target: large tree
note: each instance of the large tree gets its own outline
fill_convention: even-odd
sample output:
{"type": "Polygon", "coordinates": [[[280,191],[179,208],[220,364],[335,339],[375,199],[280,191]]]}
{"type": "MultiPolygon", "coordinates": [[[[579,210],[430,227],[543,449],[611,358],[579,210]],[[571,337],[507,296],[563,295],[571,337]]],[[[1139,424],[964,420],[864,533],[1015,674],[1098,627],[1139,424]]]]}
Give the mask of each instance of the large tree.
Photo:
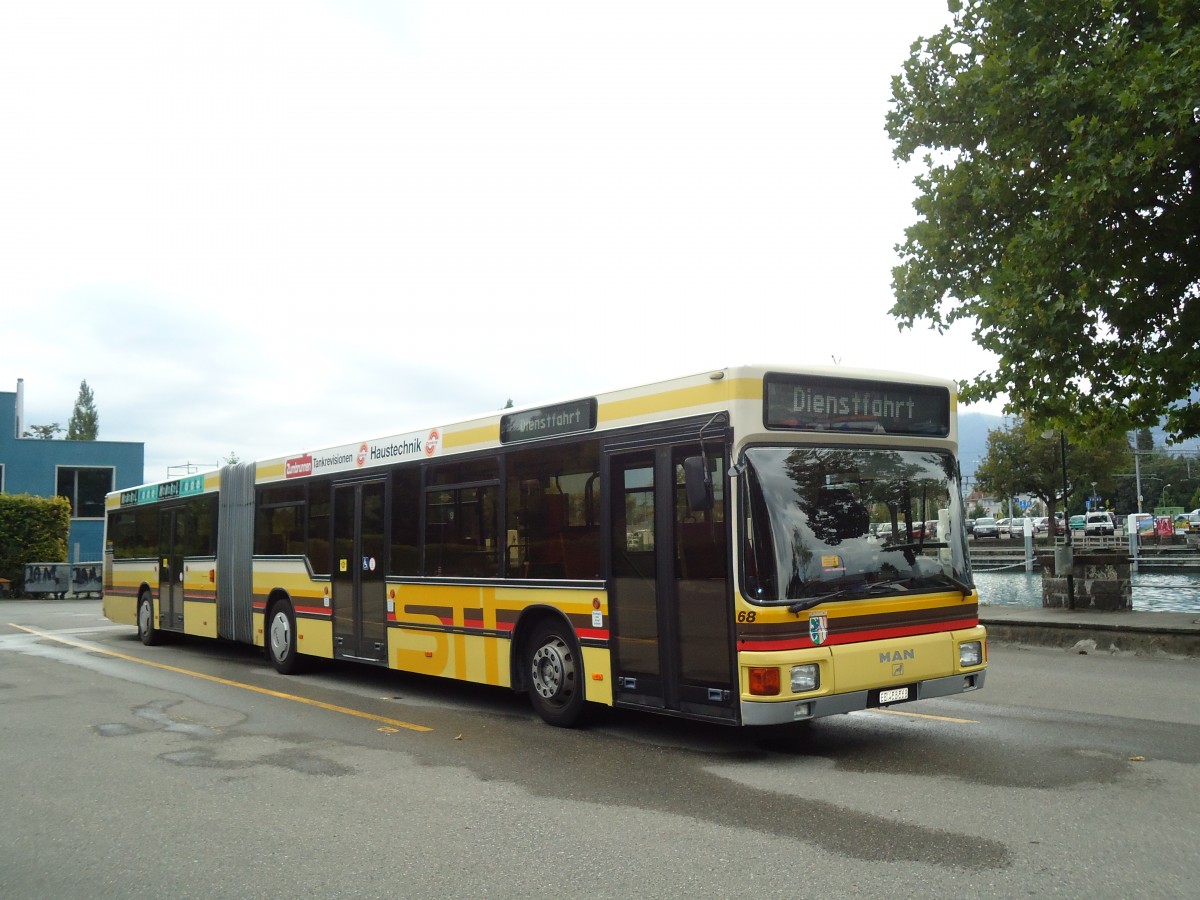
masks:
{"type": "Polygon", "coordinates": [[[1046,433],[1038,426],[1027,420],[1022,420],[1009,427],[995,429],[989,432],[987,453],[976,472],[978,487],[998,497],[1026,495],[1042,499],[1050,517],[1063,505],[1064,471],[1064,449],[1065,453],[1067,499],[1066,512],[1082,512],[1093,481],[1098,489],[1110,494],[1115,487],[1117,472],[1131,464],[1131,449],[1123,434],[1112,437],[1085,450],[1078,445],[1077,436],[1055,432],[1046,433]]]}
{"type": "Polygon", "coordinates": [[[93,393],[85,379],[81,383],[74,409],[68,423],[67,440],[95,441],[98,434],[98,412],[95,406],[93,393]]]}
{"type": "Polygon", "coordinates": [[[923,159],[914,224],[907,228],[894,272],[895,315],[903,328],[922,318],[941,331],[961,319],[974,323],[974,339],[999,357],[998,367],[964,380],[962,397],[969,401],[1008,395],[1010,410],[1043,422],[1079,429],[1090,438],[1164,420],[1174,439],[1200,434],[1200,302],[1200,105],[1200,9],[1195,0],[949,0],[953,24],[918,42],[893,85],[893,104],[885,123],[901,160],[923,159]]]}

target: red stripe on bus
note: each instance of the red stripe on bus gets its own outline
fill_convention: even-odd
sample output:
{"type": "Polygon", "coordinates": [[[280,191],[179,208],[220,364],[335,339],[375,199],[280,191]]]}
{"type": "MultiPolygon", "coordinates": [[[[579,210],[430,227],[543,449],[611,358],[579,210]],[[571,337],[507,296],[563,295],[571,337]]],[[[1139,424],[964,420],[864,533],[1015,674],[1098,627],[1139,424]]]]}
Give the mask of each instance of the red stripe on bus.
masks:
{"type": "Polygon", "coordinates": [[[844,634],[831,634],[823,644],[817,645],[808,638],[800,638],[776,640],[768,640],[738,641],[738,649],[745,651],[773,651],[803,649],[808,649],[818,646],[826,646],[857,643],[939,633],[977,627],[978,619],[963,619],[944,622],[940,627],[933,629],[920,625],[888,628],[876,630],[862,630],[844,634]]]}

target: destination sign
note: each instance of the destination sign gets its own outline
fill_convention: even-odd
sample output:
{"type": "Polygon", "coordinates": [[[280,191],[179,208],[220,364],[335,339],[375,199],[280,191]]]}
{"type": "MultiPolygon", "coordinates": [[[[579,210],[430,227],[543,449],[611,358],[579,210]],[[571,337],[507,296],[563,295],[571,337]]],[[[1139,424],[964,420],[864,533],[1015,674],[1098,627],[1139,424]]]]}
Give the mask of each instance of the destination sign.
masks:
{"type": "Polygon", "coordinates": [[[501,416],[500,439],[502,443],[508,443],[543,439],[594,430],[597,423],[597,404],[594,397],[501,416]]]}
{"type": "Polygon", "coordinates": [[[152,503],[196,495],[204,492],[205,484],[205,476],[201,474],[182,479],[126,490],[121,493],[120,503],[121,507],[152,503]]]}
{"type": "Polygon", "coordinates": [[[764,416],[767,428],[810,431],[835,431],[944,437],[949,434],[950,392],[944,387],[830,377],[812,377],[770,373],[765,377],[764,416]]]}

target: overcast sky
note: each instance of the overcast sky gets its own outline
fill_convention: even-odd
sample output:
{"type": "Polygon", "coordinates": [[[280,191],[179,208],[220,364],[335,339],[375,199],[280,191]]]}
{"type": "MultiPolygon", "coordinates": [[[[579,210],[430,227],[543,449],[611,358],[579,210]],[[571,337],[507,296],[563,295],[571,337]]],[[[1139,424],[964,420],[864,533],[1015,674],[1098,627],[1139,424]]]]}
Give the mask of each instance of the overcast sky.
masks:
{"type": "Polygon", "coordinates": [[[945,0],[842,3],[570,2],[216,2],[0,0],[0,391],[24,377],[26,425],[68,422],[82,379],[94,390],[102,439],[145,441],[147,481],[164,478],[169,466],[264,458],[439,425],[501,408],[537,404],[724,366],[757,362],[882,367],[964,379],[992,364],[962,325],[944,337],[921,326],[902,333],[889,315],[894,248],[913,219],[913,171],[894,162],[883,124],[891,86],[912,41],[949,21],[945,0]]]}

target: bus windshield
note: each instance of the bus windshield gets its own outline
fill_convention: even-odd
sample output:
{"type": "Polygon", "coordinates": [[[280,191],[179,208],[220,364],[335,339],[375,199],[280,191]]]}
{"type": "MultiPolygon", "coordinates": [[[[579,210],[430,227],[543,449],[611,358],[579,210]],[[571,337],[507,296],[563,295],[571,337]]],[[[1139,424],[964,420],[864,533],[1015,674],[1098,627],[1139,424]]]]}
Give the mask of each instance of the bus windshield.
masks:
{"type": "Polygon", "coordinates": [[[758,447],[747,450],[742,508],[745,538],[742,565],[742,590],[749,601],[761,603],[846,599],[946,590],[970,592],[970,573],[956,464],[952,454],[938,451],[828,447],[758,447]]]}

